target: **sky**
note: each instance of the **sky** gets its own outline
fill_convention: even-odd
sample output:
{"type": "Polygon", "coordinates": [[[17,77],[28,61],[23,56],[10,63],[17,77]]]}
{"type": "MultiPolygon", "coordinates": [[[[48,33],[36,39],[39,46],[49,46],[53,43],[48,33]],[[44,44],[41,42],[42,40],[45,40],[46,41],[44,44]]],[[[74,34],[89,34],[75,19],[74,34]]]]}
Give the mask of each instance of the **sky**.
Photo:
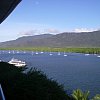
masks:
{"type": "Polygon", "coordinates": [[[63,32],[85,32],[92,31],[100,29],[100,0],[22,0],[22,1],[14,10],[6,19],[1,25],[0,23],[0,42],[2,42],[17,39],[18,37],[32,35],[45,34],[50,33],[55,34],[63,32]]]}

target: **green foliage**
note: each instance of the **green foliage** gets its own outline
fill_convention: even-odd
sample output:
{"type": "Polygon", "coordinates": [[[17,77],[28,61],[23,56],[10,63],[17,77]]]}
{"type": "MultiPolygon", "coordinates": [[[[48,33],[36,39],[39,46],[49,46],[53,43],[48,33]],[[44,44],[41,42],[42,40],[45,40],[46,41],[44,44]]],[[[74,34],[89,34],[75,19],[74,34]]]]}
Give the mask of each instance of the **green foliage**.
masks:
{"type": "MultiPolygon", "coordinates": [[[[83,92],[79,89],[73,91],[72,96],[72,98],[67,95],[64,90],[62,85],[60,85],[55,81],[51,79],[48,79],[46,75],[42,72],[36,69],[37,68],[30,69],[27,73],[23,73],[23,71],[27,68],[18,68],[14,66],[4,62],[0,62],[0,83],[2,86],[6,100],[88,100],[89,92],[90,91],[84,92],[83,92]]],[[[92,99],[90,100],[100,100],[100,94],[98,94],[92,99]]]]}
{"type": "Polygon", "coordinates": [[[84,93],[79,89],[75,90],[74,89],[72,96],[74,99],[75,100],[88,100],[89,92],[90,91],[88,91],[84,93]]]}
{"type": "Polygon", "coordinates": [[[57,48],[43,47],[19,47],[21,48],[15,47],[17,48],[0,48],[0,50],[21,50],[26,51],[24,50],[29,51],[38,51],[51,52],[70,52],[83,53],[96,54],[100,54],[100,48],[57,48]]]}
{"type": "Polygon", "coordinates": [[[47,78],[47,76],[40,71],[34,68],[35,69],[30,69],[27,73],[23,73],[24,68],[18,68],[14,66],[4,62],[0,62],[0,83],[2,86],[6,100],[70,100],[70,98],[65,92],[62,86],[60,85],[55,81],[47,78]]]}
{"type": "Polygon", "coordinates": [[[94,96],[94,98],[90,100],[100,100],[100,94],[96,94],[98,95],[94,96]]]}

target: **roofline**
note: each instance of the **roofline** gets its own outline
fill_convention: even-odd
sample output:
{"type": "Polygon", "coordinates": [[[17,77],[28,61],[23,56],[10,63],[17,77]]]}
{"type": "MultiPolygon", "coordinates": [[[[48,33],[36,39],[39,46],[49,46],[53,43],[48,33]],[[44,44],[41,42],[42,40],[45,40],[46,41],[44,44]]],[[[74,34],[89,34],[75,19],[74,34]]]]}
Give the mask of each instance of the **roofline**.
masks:
{"type": "Polygon", "coordinates": [[[16,7],[22,0],[14,0],[9,7],[5,13],[2,17],[0,21],[0,25],[9,15],[16,7]]]}

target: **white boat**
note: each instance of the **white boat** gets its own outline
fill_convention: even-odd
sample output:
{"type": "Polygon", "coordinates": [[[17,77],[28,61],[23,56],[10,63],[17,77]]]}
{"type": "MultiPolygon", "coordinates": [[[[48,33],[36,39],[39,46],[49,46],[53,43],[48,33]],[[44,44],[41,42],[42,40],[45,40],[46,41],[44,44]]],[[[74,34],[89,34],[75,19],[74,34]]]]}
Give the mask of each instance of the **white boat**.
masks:
{"type": "Polygon", "coordinates": [[[33,50],[31,54],[33,55],[34,54],[33,50]]]}
{"type": "Polygon", "coordinates": [[[52,56],[53,54],[52,55],[51,51],[49,55],[52,56]]]}
{"type": "Polygon", "coordinates": [[[49,56],[50,54],[50,56],[54,54],[50,53],[49,56]]]}
{"type": "Polygon", "coordinates": [[[16,52],[19,53],[19,51],[16,52]]]}
{"type": "Polygon", "coordinates": [[[15,51],[12,51],[13,54],[15,54],[15,51]]]}
{"type": "Polygon", "coordinates": [[[99,57],[100,57],[100,55],[96,56],[99,57]]]}
{"type": "Polygon", "coordinates": [[[37,52],[34,54],[38,55],[40,53],[37,52]]]}
{"type": "Polygon", "coordinates": [[[42,54],[45,53],[41,51],[40,53],[42,54]]]}
{"type": "Polygon", "coordinates": [[[27,52],[24,51],[23,53],[25,54],[27,52]]]}
{"type": "Polygon", "coordinates": [[[67,56],[65,53],[64,56],[67,56]]]}
{"type": "Polygon", "coordinates": [[[10,54],[12,52],[9,51],[8,53],[10,54]]]}
{"type": "Polygon", "coordinates": [[[68,56],[67,55],[64,51],[64,56],[68,56]]]}
{"type": "Polygon", "coordinates": [[[26,63],[23,61],[16,59],[13,58],[7,63],[15,65],[17,67],[22,67],[26,66],[26,63]]]}
{"type": "Polygon", "coordinates": [[[59,55],[61,55],[59,51],[58,54],[59,55]]]}
{"type": "Polygon", "coordinates": [[[85,54],[85,56],[89,56],[91,54],[85,54]]]}

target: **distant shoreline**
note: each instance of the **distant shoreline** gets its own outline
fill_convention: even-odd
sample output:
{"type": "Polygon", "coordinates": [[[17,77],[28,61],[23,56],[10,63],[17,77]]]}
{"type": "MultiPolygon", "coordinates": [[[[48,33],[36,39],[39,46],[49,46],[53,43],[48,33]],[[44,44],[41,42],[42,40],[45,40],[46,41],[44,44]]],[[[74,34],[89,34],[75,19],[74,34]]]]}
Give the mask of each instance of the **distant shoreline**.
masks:
{"type": "Polygon", "coordinates": [[[40,51],[47,52],[70,52],[81,53],[94,54],[100,54],[100,48],[83,48],[85,47],[77,48],[64,48],[54,47],[56,48],[52,47],[18,47],[20,48],[16,47],[7,48],[9,47],[5,48],[0,48],[0,50],[15,50],[28,51],[38,51],[42,52],[40,51]]]}

